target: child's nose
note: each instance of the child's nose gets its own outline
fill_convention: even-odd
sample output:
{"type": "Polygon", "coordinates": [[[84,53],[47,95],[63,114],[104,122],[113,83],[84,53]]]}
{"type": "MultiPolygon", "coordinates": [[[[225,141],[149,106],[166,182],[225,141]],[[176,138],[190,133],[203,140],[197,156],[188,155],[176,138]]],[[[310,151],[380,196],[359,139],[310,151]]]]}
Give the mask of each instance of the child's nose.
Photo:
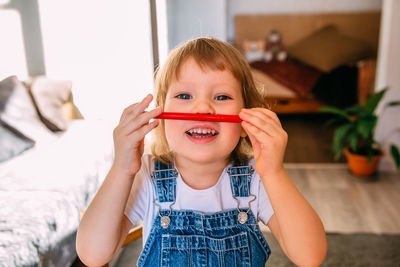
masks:
{"type": "Polygon", "coordinates": [[[215,114],[215,110],[211,102],[206,100],[198,100],[200,101],[196,101],[195,106],[194,104],[192,113],[212,114],[215,114]]]}

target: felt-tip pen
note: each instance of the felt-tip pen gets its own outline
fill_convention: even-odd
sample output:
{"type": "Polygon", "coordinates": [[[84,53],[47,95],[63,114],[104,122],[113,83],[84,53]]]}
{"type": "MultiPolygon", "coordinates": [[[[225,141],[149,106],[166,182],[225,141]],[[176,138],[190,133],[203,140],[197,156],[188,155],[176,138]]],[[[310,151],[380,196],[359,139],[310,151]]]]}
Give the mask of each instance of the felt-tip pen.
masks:
{"type": "Polygon", "coordinates": [[[225,122],[238,123],[242,122],[242,119],[237,115],[215,114],[208,114],[188,113],[168,112],[164,112],[154,118],[159,119],[181,120],[203,121],[218,122],[225,122]]]}

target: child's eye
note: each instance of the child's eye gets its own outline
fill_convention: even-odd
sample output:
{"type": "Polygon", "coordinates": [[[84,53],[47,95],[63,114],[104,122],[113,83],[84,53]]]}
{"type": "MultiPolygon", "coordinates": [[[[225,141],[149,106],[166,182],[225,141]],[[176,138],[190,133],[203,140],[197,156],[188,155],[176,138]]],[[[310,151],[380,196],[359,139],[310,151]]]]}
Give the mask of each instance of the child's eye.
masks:
{"type": "Polygon", "coordinates": [[[215,98],[217,100],[227,100],[232,99],[232,98],[226,95],[220,95],[215,98]]]}
{"type": "Polygon", "coordinates": [[[178,94],[176,97],[180,99],[187,99],[185,100],[190,99],[192,98],[191,95],[183,93],[182,94],[178,94]]]}

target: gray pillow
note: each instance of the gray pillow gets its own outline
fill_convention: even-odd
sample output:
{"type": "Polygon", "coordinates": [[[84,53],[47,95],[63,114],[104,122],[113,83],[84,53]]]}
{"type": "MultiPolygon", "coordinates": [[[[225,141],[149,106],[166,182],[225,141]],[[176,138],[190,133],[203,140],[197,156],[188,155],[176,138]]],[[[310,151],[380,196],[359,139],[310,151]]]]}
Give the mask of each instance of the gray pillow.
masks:
{"type": "Polygon", "coordinates": [[[0,119],[0,162],[2,162],[12,158],[33,147],[35,143],[33,140],[27,137],[17,130],[0,119]]]}
{"type": "Polygon", "coordinates": [[[16,76],[11,76],[1,81],[0,82],[0,113],[3,112],[6,106],[6,104],[11,95],[12,95],[15,85],[16,76]]]}

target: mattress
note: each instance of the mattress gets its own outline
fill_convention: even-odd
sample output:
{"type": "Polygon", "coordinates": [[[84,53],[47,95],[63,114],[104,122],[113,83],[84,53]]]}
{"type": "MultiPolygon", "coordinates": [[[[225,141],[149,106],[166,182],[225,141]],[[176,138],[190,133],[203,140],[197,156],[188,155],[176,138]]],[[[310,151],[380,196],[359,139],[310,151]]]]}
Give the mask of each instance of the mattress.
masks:
{"type": "Polygon", "coordinates": [[[50,143],[37,146],[10,160],[0,164],[0,266],[70,266],[76,257],[75,238],[80,218],[80,212],[85,210],[102,182],[112,162],[112,126],[107,122],[79,120],[72,123],[66,132],[50,143]]]}

